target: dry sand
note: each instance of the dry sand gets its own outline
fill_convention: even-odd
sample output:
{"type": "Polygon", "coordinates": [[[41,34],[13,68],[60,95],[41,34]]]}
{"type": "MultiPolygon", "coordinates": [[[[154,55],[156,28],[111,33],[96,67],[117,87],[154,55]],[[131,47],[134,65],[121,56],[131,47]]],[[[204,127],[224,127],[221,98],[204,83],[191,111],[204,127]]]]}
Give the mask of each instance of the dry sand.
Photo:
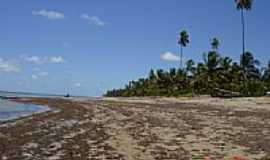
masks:
{"type": "Polygon", "coordinates": [[[0,159],[5,160],[99,160],[105,159],[140,160],[166,160],[205,159],[210,158],[214,160],[227,159],[231,159],[236,156],[245,157],[249,159],[261,159],[270,155],[270,98],[248,98],[226,99],[215,99],[207,97],[200,98],[120,98],[82,99],[47,99],[41,98],[21,99],[20,102],[48,105],[53,108],[53,111],[47,112],[16,120],[0,124],[0,159]]]}

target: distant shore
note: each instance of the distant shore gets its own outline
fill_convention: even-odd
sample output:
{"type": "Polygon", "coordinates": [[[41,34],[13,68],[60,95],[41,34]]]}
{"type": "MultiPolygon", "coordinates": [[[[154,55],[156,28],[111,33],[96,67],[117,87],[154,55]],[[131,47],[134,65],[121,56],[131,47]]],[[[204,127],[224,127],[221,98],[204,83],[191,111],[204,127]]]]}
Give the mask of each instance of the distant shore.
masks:
{"type": "Polygon", "coordinates": [[[222,99],[206,97],[199,98],[100,98],[96,99],[78,98],[74,99],[44,98],[24,98],[15,100],[19,102],[50,106],[53,110],[51,111],[4,123],[0,123],[0,159],[24,160],[29,159],[61,159],[65,160],[88,159],[125,159],[129,160],[142,159],[148,160],[161,159],[203,159],[208,156],[214,159],[231,159],[236,156],[243,157],[250,159],[260,159],[270,155],[270,98],[248,98],[222,99]]]}

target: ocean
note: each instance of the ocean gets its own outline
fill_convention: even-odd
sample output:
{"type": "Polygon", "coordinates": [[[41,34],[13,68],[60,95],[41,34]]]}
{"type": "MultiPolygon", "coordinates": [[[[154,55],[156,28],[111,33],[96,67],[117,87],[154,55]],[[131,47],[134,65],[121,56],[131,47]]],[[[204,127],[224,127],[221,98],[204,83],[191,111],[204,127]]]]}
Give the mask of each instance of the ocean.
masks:
{"type": "MultiPolygon", "coordinates": [[[[0,99],[0,122],[19,118],[31,115],[35,113],[45,112],[46,111],[47,111],[51,109],[47,106],[35,105],[19,103],[11,101],[4,99],[0,99]]],[[[4,92],[0,92],[0,96],[7,97],[42,97],[41,96],[41,95],[36,94],[20,93],[4,92]]],[[[46,95],[47,98],[49,95],[46,95]]],[[[45,97],[45,94],[44,96],[42,96],[43,97],[45,97]]]]}

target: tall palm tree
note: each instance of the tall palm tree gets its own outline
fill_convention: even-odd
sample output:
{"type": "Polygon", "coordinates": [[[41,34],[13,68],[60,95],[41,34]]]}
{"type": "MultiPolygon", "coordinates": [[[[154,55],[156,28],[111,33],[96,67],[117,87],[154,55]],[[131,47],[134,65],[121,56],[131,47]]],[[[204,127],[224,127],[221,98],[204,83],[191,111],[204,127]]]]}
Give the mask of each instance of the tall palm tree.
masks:
{"type": "Polygon", "coordinates": [[[244,10],[251,10],[253,0],[235,0],[236,6],[238,11],[239,10],[241,11],[241,15],[242,31],[242,44],[243,49],[242,53],[245,53],[245,23],[244,14],[244,10]]]}
{"type": "Polygon", "coordinates": [[[181,69],[183,65],[183,47],[186,47],[187,45],[190,41],[189,40],[189,36],[187,32],[188,31],[182,30],[184,31],[180,32],[180,36],[178,42],[179,46],[180,44],[181,53],[180,58],[181,58],[180,63],[181,69]]]}

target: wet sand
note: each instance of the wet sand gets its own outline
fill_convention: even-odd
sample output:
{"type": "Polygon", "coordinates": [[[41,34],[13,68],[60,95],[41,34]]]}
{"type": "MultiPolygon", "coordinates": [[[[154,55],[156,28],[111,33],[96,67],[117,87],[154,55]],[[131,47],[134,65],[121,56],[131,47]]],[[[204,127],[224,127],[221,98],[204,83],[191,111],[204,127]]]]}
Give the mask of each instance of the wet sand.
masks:
{"type": "Polygon", "coordinates": [[[204,97],[204,98],[119,98],[106,98],[93,100],[79,99],[74,100],[37,98],[17,100],[26,103],[51,106],[52,111],[47,112],[16,120],[0,123],[0,159],[5,160],[99,160],[107,159],[138,160],[155,160],[216,159],[232,159],[237,156],[249,159],[262,159],[270,155],[270,98],[256,98],[222,99],[216,99],[204,97]]]}

